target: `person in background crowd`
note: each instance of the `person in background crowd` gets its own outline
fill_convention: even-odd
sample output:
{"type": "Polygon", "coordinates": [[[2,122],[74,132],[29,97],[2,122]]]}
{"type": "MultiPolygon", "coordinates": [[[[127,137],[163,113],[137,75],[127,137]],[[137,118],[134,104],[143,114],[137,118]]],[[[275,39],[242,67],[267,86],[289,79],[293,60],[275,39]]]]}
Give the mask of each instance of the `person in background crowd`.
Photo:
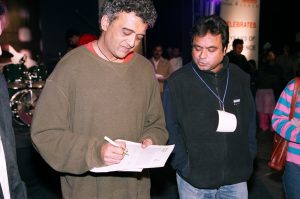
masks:
{"type": "MultiPolygon", "coordinates": [[[[300,102],[299,93],[296,101],[294,117],[292,120],[289,120],[289,116],[291,108],[291,101],[293,93],[295,86],[295,79],[291,79],[285,87],[280,96],[275,108],[272,118],[272,125],[275,131],[289,142],[285,168],[283,176],[283,186],[285,194],[285,199],[298,199],[300,195],[300,191],[299,187],[300,181],[300,102]]],[[[300,77],[300,61],[296,66],[296,77],[300,77]]]]}
{"type": "Polygon", "coordinates": [[[63,57],[48,78],[37,104],[31,128],[31,135],[34,146],[50,166],[61,173],[61,185],[63,198],[74,199],[91,198],[136,198],[145,199],[150,198],[150,185],[149,170],[145,169],[141,172],[126,172],[90,173],[91,168],[117,164],[124,158],[126,147],[125,142],[116,140],[121,139],[142,143],[142,148],[155,144],[161,145],[166,144],[168,137],[158,83],[154,76],[154,72],[150,62],[140,54],[134,52],[135,47],[141,42],[146,33],[147,28],[154,25],[156,18],[156,11],[151,0],[108,0],[103,2],[99,17],[99,21],[102,32],[98,40],[76,48],[63,57]],[[106,135],[117,142],[121,147],[114,146],[103,139],[106,135]]]}
{"type": "Polygon", "coordinates": [[[282,77],[283,81],[282,84],[285,85],[294,77],[295,60],[294,57],[291,52],[291,48],[289,44],[287,44],[287,43],[283,45],[281,54],[279,54],[276,58],[276,64],[278,64],[282,72],[282,77]]]}
{"type": "Polygon", "coordinates": [[[97,36],[89,33],[85,33],[81,35],[80,36],[78,40],[77,45],[78,46],[80,46],[86,44],[95,40],[97,40],[97,36]]]}
{"type": "MultiPolygon", "coordinates": [[[[0,74],[0,172],[0,199],[27,199],[27,193],[25,185],[20,176],[18,167],[17,163],[16,148],[14,132],[12,125],[12,118],[9,101],[9,98],[6,81],[1,71],[0,74]]],[[[5,4],[0,1],[0,36],[7,25],[7,9],[5,4]]],[[[2,52],[0,49],[0,55],[2,52]]]]}
{"type": "Polygon", "coordinates": [[[192,61],[178,70],[168,78],[164,92],[163,101],[167,126],[170,136],[168,144],[176,144],[172,156],[171,163],[177,173],[177,181],[179,194],[181,199],[200,198],[224,198],[239,199],[248,198],[247,181],[253,172],[253,162],[256,152],[256,115],[254,103],[250,88],[250,77],[237,66],[228,62],[228,58],[225,54],[229,39],[229,27],[223,19],[215,15],[204,17],[197,21],[192,30],[192,61]],[[230,130],[217,130],[221,119],[219,120],[218,111],[229,114],[233,117],[232,126],[236,121],[237,127],[230,130]]]}
{"type": "Polygon", "coordinates": [[[170,72],[171,73],[172,73],[182,67],[183,64],[180,50],[178,47],[174,47],[172,50],[172,56],[170,60],[169,61],[171,65],[170,72]]]}
{"type": "Polygon", "coordinates": [[[68,52],[73,49],[77,47],[78,45],[78,43],[80,35],[79,31],[75,29],[71,28],[67,30],[65,34],[65,39],[67,47],[67,52],[68,52]]]}
{"type": "Polygon", "coordinates": [[[229,62],[236,64],[238,66],[244,71],[249,74],[251,73],[251,68],[247,61],[246,57],[242,54],[244,42],[242,39],[234,39],[232,45],[232,49],[231,51],[227,53],[228,59],[229,57],[229,62]]]}
{"type": "Polygon", "coordinates": [[[152,64],[155,71],[155,76],[159,82],[160,88],[160,93],[162,94],[164,86],[164,80],[170,75],[170,71],[171,67],[170,62],[162,56],[163,54],[163,49],[162,45],[158,44],[154,46],[153,51],[153,56],[150,60],[152,64]]]}
{"type": "Polygon", "coordinates": [[[97,36],[95,35],[90,33],[86,33],[80,34],[79,31],[78,31],[74,29],[68,29],[65,36],[66,41],[67,45],[67,52],[68,52],[73,49],[79,46],[86,44],[95,40],[97,40],[97,36]]]}
{"type": "Polygon", "coordinates": [[[282,83],[280,67],[275,63],[276,57],[275,53],[272,49],[268,49],[265,53],[262,58],[262,62],[259,64],[258,73],[257,87],[256,98],[256,106],[258,114],[260,130],[264,132],[270,131],[274,131],[271,124],[271,118],[275,107],[276,101],[282,89],[281,88],[282,83]]]}
{"type": "Polygon", "coordinates": [[[250,59],[249,61],[248,59],[248,64],[249,64],[251,68],[250,79],[250,85],[252,93],[252,94],[255,100],[257,85],[256,86],[258,78],[258,73],[256,61],[254,59],[250,59]]]}

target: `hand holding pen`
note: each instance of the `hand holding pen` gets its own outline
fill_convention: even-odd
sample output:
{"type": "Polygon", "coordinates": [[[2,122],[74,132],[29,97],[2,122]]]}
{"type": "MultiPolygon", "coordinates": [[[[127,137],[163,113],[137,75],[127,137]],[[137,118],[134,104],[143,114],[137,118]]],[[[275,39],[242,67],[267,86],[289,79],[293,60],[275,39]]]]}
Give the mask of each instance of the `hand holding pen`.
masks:
{"type": "Polygon", "coordinates": [[[117,147],[121,147],[124,151],[124,154],[127,155],[128,155],[128,149],[127,151],[126,146],[124,146],[126,147],[122,146],[109,138],[109,137],[106,136],[103,138],[111,144],[117,147]]]}
{"type": "Polygon", "coordinates": [[[119,163],[123,159],[127,152],[126,146],[125,142],[116,142],[105,136],[104,138],[108,143],[103,144],[101,148],[101,156],[102,160],[105,165],[110,165],[119,163]]]}

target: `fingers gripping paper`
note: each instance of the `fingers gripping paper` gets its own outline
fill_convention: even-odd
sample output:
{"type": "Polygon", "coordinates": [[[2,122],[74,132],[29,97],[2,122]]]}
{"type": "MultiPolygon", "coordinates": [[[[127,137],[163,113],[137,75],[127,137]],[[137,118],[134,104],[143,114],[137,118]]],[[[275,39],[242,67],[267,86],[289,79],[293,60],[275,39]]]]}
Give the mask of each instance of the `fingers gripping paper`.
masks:
{"type": "Polygon", "coordinates": [[[148,168],[163,167],[165,164],[172,151],[173,150],[175,145],[151,145],[144,149],[141,148],[141,144],[139,143],[122,140],[119,141],[125,141],[126,143],[126,148],[128,151],[128,155],[125,155],[123,159],[120,163],[107,166],[99,167],[91,169],[90,171],[95,172],[105,172],[122,171],[126,171],[141,172],[143,168],[148,168]]]}

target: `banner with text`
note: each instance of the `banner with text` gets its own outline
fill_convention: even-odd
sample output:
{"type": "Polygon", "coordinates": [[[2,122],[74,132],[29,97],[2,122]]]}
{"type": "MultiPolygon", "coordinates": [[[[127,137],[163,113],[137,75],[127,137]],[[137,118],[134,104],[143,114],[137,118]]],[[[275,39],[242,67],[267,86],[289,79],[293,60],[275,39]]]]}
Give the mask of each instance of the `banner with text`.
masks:
{"type": "Polygon", "coordinates": [[[229,25],[229,43],[228,47],[227,52],[232,50],[232,43],[235,38],[243,39],[244,43],[244,49],[242,53],[245,55],[248,60],[251,59],[258,61],[259,27],[260,2],[261,0],[221,0],[220,15],[229,25]]]}

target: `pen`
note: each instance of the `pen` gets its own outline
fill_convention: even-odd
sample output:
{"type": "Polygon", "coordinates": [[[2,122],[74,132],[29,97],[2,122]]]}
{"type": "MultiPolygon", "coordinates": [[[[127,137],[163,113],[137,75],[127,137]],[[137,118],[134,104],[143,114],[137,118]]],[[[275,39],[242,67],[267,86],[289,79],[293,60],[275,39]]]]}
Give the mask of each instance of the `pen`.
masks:
{"type": "Polygon", "coordinates": [[[124,148],[124,154],[127,155],[128,155],[128,150],[126,148],[122,147],[121,146],[109,138],[110,137],[104,136],[104,139],[110,143],[111,144],[117,147],[121,147],[123,150],[124,148]]]}

